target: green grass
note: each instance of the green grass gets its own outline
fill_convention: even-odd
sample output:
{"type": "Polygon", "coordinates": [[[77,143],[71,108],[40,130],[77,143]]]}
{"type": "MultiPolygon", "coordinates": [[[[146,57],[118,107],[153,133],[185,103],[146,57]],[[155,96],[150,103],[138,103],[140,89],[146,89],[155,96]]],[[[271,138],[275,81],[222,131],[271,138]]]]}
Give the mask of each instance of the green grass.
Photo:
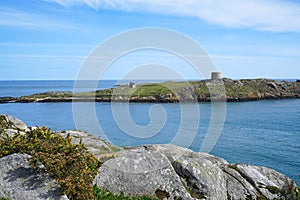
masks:
{"type": "Polygon", "coordinates": [[[155,197],[143,196],[126,196],[122,193],[118,195],[113,194],[113,193],[106,190],[99,189],[97,186],[94,186],[93,188],[95,200],[104,200],[102,199],[109,200],[157,200],[159,199],[155,197]]]}
{"type": "Polygon", "coordinates": [[[46,93],[31,94],[33,95],[25,96],[20,97],[24,99],[29,98],[45,98],[49,97],[58,98],[63,98],[72,97],[72,93],[70,92],[44,92],[46,93]]]}
{"type": "Polygon", "coordinates": [[[278,187],[274,186],[267,186],[266,188],[272,193],[274,194],[281,193],[280,189],[278,187]]]}
{"type": "Polygon", "coordinates": [[[144,84],[139,86],[138,86],[134,92],[133,92],[132,96],[144,97],[153,96],[161,96],[169,94],[173,94],[173,92],[167,87],[161,84],[144,84]]]}
{"type": "Polygon", "coordinates": [[[133,92],[132,96],[146,97],[151,96],[158,97],[162,97],[162,96],[171,94],[174,95],[178,92],[182,90],[183,90],[183,88],[191,87],[196,84],[195,83],[183,82],[177,82],[167,81],[169,82],[158,83],[154,83],[144,84],[138,85],[134,92],[133,92]]]}

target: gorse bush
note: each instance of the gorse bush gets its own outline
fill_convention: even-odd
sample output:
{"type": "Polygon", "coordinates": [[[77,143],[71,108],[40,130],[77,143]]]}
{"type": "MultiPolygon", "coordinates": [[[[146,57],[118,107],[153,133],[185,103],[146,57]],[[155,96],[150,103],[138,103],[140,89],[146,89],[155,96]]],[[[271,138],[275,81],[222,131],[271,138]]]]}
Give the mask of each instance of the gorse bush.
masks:
{"type": "Polygon", "coordinates": [[[99,166],[99,162],[89,153],[83,144],[72,144],[69,134],[65,139],[60,135],[54,133],[45,127],[39,128],[29,131],[24,134],[16,133],[12,138],[2,131],[0,137],[0,157],[1,157],[15,153],[25,153],[31,155],[30,162],[33,167],[37,167],[41,162],[44,166],[43,170],[44,170],[53,178],[57,181],[61,188],[62,193],[66,194],[69,199],[94,199],[93,192],[93,180],[97,173],[99,166]]]}
{"type": "MultiPolygon", "coordinates": [[[[94,199],[98,200],[102,199],[115,200],[153,200],[157,198],[142,196],[144,197],[125,197],[123,194],[119,195],[115,195],[110,192],[102,190],[93,185],[93,181],[98,171],[98,169],[102,163],[111,158],[115,157],[115,154],[108,155],[108,157],[98,160],[91,154],[87,150],[84,144],[73,144],[70,135],[64,138],[60,135],[52,132],[45,127],[28,131],[24,134],[18,133],[11,137],[4,132],[5,124],[0,124],[1,129],[0,132],[0,158],[15,153],[25,153],[32,156],[29,161],[32,167],[36,168],[42,165],[45,167],[38,168],[46,172],[57,181],[61,189],[62,194],[66,194],[69,199],[91,200],[94,199]]],[[[0,200],[8,200],[2,197],[0,200]]]]}

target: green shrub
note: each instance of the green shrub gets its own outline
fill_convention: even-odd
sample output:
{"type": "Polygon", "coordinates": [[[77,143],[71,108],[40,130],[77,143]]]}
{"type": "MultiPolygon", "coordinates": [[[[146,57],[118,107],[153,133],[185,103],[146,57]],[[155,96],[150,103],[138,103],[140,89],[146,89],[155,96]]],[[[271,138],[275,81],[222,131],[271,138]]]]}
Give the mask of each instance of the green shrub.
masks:
{"type": "Polygon", "coordinates": [[[7,124],[4,116],[0,116],[0,132],[3,132],[4,130],[5,129],[9,126],[7,124]]]}
{"type": "Polygon", "coordinates": [[[104,190],[100,189],[96,186],[93,187],[94,191],[94,196],[96,200],[104,200],[102,199],[109,200],[158,200],[157,198],[153,197],[144,196],[138,197],[128,196],[124,196],[124,194],[122,193],[118,195],[115,195],[111,192],[104,190]]]}
{"type": "Polygon", "coordinates": [[[10,137],[2,131],[2,140],[0,136],[0,157],[1,157],[15,153],[25,153],[31,155],[30,163],[33,167],[37,167],[40,162],[45,166],[44,169],[49,175],[57,181],[61,188],[62,192],[67,195],[69,199],[93,199],[93,189],[92,182],[97,173],[99,166],[99,162],[89,153],[83,144],[71,144],[71,138],[69,135],[65,138],[52,132],[45,127],[38,129],[29,131],[24,134],[17,133],[12,137],[10,137]]]}
{"type": "Polygon", "coordinates": [[[293,193],[291,194],[286,195],[286,198],[284,199],[289,200],[299,200],[300,198],[300,187],[298,187],[300,186],[296,187],[293,193]]]}

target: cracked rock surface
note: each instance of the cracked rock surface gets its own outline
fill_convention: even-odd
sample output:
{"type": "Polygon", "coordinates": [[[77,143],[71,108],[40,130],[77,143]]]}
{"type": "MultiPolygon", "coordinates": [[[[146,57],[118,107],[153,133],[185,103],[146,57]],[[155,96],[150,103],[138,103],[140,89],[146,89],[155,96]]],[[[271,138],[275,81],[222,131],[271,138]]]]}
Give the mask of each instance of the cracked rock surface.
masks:
{"type": "Polygon", "coordinates": [[[42,199],[49,200],[67,200],[68,198],[64,195],[60,195],[58,186],[54,180],[50,178],[48,174],[41,172],[37,169],[33,169],[29,164],[27,159],[31,157],[26,154],[14,154],[0,158],[0,197],[5,197],[11,200],[15,199],[16,200],[42,199]]]}
{"type": "Polygon", "coordinates": [[[269,168],[250,165],[240,164],[231,165],[225,160],[206,153],[196,153],[184,148],[168,144],[164,145],[148,145],[128,149],[118,152],[118,157],[110,159],[101,166],[98,175],[93,182],[100,187],[118,194],[122,192],[128,195],[155,195],[162,199],[200,199],[223,200],[230,199],[234,200],[243,199],[284,199],[284,195],[292,192],[295,187],[294,181],[290,179],[286,176],[269,168]]]}

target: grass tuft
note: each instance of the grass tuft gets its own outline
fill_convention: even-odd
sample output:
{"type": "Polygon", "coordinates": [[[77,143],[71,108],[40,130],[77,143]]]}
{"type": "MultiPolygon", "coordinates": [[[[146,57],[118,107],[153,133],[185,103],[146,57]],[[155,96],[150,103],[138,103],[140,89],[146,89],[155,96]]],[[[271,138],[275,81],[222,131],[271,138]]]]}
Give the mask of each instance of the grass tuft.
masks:
{"type": "Polygon", "coordinates": [[[159,199],[155,197],[143,196],[126,196],[122,193],[118,195],[116,195],[111,192],[106,190],[100,189],[96,186],[93,187],[95,200],[104,200],[102,199],[109,200],[157,200],[159,199]]]}

